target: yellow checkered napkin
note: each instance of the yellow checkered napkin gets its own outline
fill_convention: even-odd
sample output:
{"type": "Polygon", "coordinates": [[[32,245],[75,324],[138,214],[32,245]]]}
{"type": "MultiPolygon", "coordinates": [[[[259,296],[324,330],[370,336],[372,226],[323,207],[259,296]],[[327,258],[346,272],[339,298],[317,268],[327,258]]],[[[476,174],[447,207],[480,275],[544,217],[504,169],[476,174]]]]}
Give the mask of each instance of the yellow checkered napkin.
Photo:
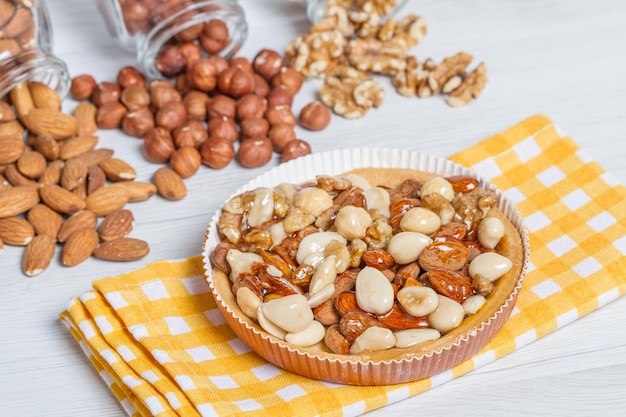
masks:
{"type": "Polygon", "coordinates": [[[450,158],[488,178],[516,202],[528,225],[531,247],[531,265],[511,318],[497,335],[478,355],[449,371],[430,378],[407,384],[379,387],[342,386],[308,379],[279,369],[258,357],[231,332],[218,311],[203,277],[200,256],[176,262],[161,261],[124,275],[95,282],[92,290],[73,300],[61,318],[128,414],[134,416],[276,416],[354,416],[417,394],[492,361],[545,335],[624,294],[626,285],[626,190],[545,116],[535,116],[450,158]]]}

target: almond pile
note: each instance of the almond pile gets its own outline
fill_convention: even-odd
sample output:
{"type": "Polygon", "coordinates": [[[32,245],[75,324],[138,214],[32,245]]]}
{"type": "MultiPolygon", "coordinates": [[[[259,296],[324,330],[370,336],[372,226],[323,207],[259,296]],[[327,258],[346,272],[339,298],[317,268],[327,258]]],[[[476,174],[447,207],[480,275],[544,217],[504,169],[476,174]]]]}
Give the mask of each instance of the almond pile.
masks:
{"type": "Polygon", "coordinates": [[[25,247],[22,260],[22,271],[29,276],[35,276],[47,268],[61,244],[61,261],[64,266],[75,266],[91,256],[106,260],[123,261],[136,260],[148,254],[150,246],[144,241],[129,237],[133,227],[134,218],[132,212],[124,207],[127,203],[147,200],[157,192],[169,199],[180,199],[187,193],[180,176],[167,168],[154,177],[154,183],[135,181],[136,175],[134,168],[121,159],[115,157],[113,149],[96,148],[98,143],[96,118],[97,108],[93,103],[79,103],[71,115],[61,111],[61,100],[57,93],[44,84],[37,82],[19,84],[0,103],[0,252],[4,244],[25,247]]]}

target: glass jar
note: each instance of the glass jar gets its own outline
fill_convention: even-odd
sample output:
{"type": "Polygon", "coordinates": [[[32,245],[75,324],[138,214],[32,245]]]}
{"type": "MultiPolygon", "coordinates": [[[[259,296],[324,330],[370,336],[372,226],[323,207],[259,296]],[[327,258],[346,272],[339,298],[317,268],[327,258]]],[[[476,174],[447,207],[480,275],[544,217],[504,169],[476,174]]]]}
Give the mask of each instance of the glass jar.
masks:
{"type": "Polygon", "coordinates": [[[67,94],[71,81],[66,64],[60,59],[51,53],[52,47],[52,30],[48,10],[42,0],[3,0],[0,10],[0,97],[2,97],[18,84],[25,81],[38,81],[46,84],[58,92],[62,98],[67,94]]]}
{"type": "MultiPolygon", "coordinates": [[[[309,20],[313,23],[317,22],[324,17],[325,9],[327,5],[329,0],[289,0],[296,3],[305,3],[307,8],[307,16],[309,20]]],[[[408,0],[387,0],[390,11],[384,16],[389,17],[393,15],[401,8],[406,4],[408,0]]]]}
{"type": "Polygon", "coordinates": [[[157,62],[160,53],[167,47],[173,45],[194,44],[200,47],[200,52],[204,54],[218,54],[228,59],[240,49],[247,37],[248,28],[243,9],[238,4],[236,0],[96,0],[110,33],[123,48],[136,53],[138,62],[144,72],[151,78],[168,78],[177,75],[164,70],[157,62]],[[212,41],[203,42],[211,32],[203,29],[211,22],[223,22],[227,30],[225,39],[220,35],[219,46],[216,50],[214,44],[210,47],[204,47],[212,41]]]}

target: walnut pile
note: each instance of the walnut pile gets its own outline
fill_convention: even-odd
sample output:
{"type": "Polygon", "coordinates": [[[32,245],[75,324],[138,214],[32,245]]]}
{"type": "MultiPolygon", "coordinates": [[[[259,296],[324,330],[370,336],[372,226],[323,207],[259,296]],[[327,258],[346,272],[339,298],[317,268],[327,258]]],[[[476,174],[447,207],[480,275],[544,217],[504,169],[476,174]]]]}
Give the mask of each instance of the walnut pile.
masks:
{"type": "Polygon", "coordinates": [[[383,92],[373,74],[389,76],[398,93],[405,96],[429,97],[438,94],[444,94],[449,105],[453,107],[463,106],[479,96],[486,82],[486,64],[480,63],[474,70],[467,70],[473,58],[469,53],[461,52],[438,63],[430,59],[420,61],[408,52],[423,39],[428,31],[423,17],[411,14],[399,19],[388,16],[397,4],[397,0],[329,0],[324,11],[324,17],[314,24],[309,31],[300,35],[288,43],[285,53],[285,63],[308,78],[314,77],[323,79],[324,83],[320,93],[321,100],[337,114],[347,118],[362,118],[370,108],[377,107],[382,103],[383,92]]]}

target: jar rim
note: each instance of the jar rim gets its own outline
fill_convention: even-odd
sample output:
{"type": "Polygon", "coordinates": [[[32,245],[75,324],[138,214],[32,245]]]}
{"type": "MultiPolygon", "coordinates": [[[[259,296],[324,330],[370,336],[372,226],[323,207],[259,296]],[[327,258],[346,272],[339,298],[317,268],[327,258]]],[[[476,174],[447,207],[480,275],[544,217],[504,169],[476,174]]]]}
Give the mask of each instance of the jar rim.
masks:
{"type": "Polygon", "coordinates": [[[3,61],[0,61],[0,98],[9,92],[17,85],[26,81],[36,81],[44,83],[57,92],[62,99],[66,96],[70,87],[71,81],[68,69],[65,62],[51,53],[47,51],[37,48],[29,48],[18,53],[3,61]]]}

